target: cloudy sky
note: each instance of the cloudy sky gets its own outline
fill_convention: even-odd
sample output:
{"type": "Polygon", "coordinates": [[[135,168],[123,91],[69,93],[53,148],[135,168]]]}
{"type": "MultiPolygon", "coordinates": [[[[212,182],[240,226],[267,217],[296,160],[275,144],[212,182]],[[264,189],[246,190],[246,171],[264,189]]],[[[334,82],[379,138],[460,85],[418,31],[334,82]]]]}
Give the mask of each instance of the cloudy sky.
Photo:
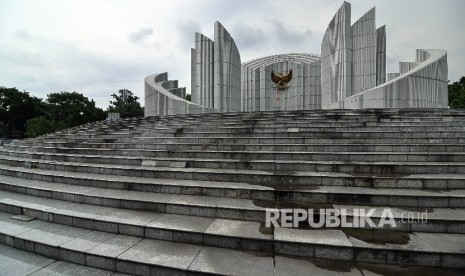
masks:
{"type": "MultiPolygon", "coordinates": [[[[0,86],[13,87],[30,92],[34,95],[43,98],[49,93],[63,91],[77,91],[95,100],[100,107],[107,107],[111,94],[122,88],[127,88],[143,99],[143,78],[150,74],[168,71],[171,78],[180,80],[180,84],[190,89],[190,48],[194,47],[194,32],[200,32],[212,38],[213,34],[213,24],[217,19],[227,28],[237,43],[243,62],[255,58],[276,53],[307,52],[320,54],[320,44],[327,25],[343,1],[337,0],[171,0],[160,1],[147,0],[0,0],[0,86]]],[[[376,6],[377,26],[387,25],[388,72],[397,72],[397,61],[413,61],[416,48],[440,48],[448,51],[449,79],[456,82],[465,72],[465,30],[465,0],[352,0],[352,23],[372,7],[376,6]]]]}

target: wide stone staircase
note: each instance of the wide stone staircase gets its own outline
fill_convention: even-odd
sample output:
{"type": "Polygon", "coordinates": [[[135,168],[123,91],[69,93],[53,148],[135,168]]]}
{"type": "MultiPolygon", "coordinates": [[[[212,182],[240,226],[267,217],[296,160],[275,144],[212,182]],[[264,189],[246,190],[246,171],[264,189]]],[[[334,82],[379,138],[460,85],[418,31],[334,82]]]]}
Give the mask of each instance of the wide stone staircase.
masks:
{"type": "Polygon", "coordinates": [[[232,113],[136,118],[97,122],[5,146],[0,152],[0,243],[56,260],[134,275],[327,275],[348,273],[352,275],[465,275],[465,111],[443,109],[413,110],[385,109],[381,110],[344,110],[232,113]],[[314,210],[312,220],[323,221],[325,217],[319,210],[332,210],[337,217],[353,223],[353,227],[345,226],[313,228],[294,211],[299,209],[314,210]],[[284,218],[302,220],[291,227],[278,227],[266,224],[267,210],[284,218]],[[395,224],[378,227],[385,218],[385,210],[389,210],[395,224]],[[354,223],[362,217],[361,210],[370,215],[373,224],[354,223]]]}

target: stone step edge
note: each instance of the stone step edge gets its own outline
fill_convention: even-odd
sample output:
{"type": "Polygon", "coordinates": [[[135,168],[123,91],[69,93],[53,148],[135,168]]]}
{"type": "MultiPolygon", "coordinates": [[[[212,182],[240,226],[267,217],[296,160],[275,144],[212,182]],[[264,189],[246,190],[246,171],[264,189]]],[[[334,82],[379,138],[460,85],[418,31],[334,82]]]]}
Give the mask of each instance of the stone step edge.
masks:
{"type": "MultiPolygon", "coordinates": [[[[356,204],[360,201],[366,203],[367,197],[370,198],[370,204],[379,205],[392,201],[398,204],[404,200],[409,200],[414,199],[418,202],[415,207],[430,207],[431,201],[445,200],[449,201],[462,199],[464,195],[444,194],[437,190],[425,190],[421,193],[431,192],[428,194],[411,195],[411,189],[406,189],[405,193],[398,193],[404,189],[395,189],[396,194],[392,194],[392,188],[377,188],[373,190],[370,188],[364,188],[337,186],[337,190],[328,190],[332,186],[316,186],[309,189],[305,187],[288,189],[284,188],[277,190],[269,187],[253,186],[239,187],[241,186],[232,187],[222,186],[204,187],[205,183],[210,183],[201,181],[192,183],[189,180],[189,185],[175,183],[149,182],[146,178],[136,177],[124,177],[124,179],[114,179],[110,176],[81,173],[74,172],[70,175],[58,174],[54,171],[22,168],[19,171],[17,167],[9,167],[0,165],[0,172],[4,175],[9,177],[29,179],[41,182],[50,182],[62,184],[118,190],[126,190],[129,192],[147,192],[167,194],[174,194],[198,196],[221,197],[241,199],[260,200],[284,200],[297,203],[328,203],[336,200],[333,198],[350,197],[355,197],[352,203],[356,204]],[[377,199],[379,203],[373,202],[373,197],[377,199]],[[425,203],[420,204],[420,200],[425,203]],[[382,200],[383,196],[387,199],[382,200]]],[[[8,184],[2,179],[2,183],[8,184]]]]}
{"type": "MultiPolygon", "coordinates": [[[[445,155],[450,156],[458,156],[462,157],[465,156],[465,152],[376,152],[378,151],[370,152],[339,152],[317,151],[262,151],[264,150],[256,151],[223,150],[187,150],[149,149],[151,150],[143,149],[118,149],[96,148],[79,148],[57,147],[27,146],[20,146],[24,149],[34,148],[51,149],[80,150],[89,150],[98,152],[119,151],[123,152],[126,151],[142,151],[156,153],[158,152],[163,153],[169,152],[176,153],[198,154],[202,153],[221,154],[254,154],[261,155],[265,154],[284,155],[329,155],[333,156],[344,155],[361,156],[365,155],[380,156],[393,156],[397,155],[409,157],[410,156],[441,156],[445,155]]],[[[375,161],[378,162],[396,162],[394,161],[375,161]]],[[[288,160],[291,161],[308,161],[306,160],[288,160]]],[[[438,162],[436,161],[419,161],[422,162],[438,162]]],[[[20,152],[25,152],[27,151],[17,150],[20,152]]],[[[410,162],[419,162],[417,161],[407,161],[410,162]]],[[[350,161],[353,162],[360,162],[358,161],[350,161]]],[[[7,149],[2,151],[8,151],[7,149]]],[[[256,160],[262,160],[261,158],[256,160]]],[[[455,163],[454,161],[449,163],[455,163]]],[[[144,157],[148,159],[149,157],[144,157]]]]}
{"type": "Polygon", "coordinates": [[[76,172],[65,172],[74,174],[75,176],[66,175],[55,170],[30,169],[22,167],[14,167],[6,165],[0,165],[0,171],[6,176],[22,178],[73,185],[123,190],[143,192],[155,192],[160,188],[160,193],[210,196],[215,197],[240,198],[247,199],[274,199],[273,195],[275,189],[265,186],[249,184],[237,182],[220,182],[196,180],[162,179],[151,179],[143,177],[122,176],[123,179],[104,174],[100,174],[76,172]],[[183,182],[182,184],[175,182],[183,182]]]}
{"type": "MultiPolygon", "coordinates": [[[[438,167],[465,166],[465,162],[448,162],[426,161],[385,161],[371,162],[349,161],[335,161],[289,160],[271,160],[265,159],[247,160],[233,159],[184,157],[180,158],[162,157],[129,156],[113,155],[96,155],[76,153],[77,154],[65,153],[59,153],[44,151],[34,151],[22,150],[18,151],[12,150],[0,150],[0,156],[24,158],[37,160],[56,161],[69,162],[58,159],[51,159],[41,158],[42,156],[53,157],[85,158],[90,159],[125,160],[141,161],[141,166],[147,166],[151,167],[150,162],[156,161],[169,162],[183,162],[232,163],[247,163],[270,164],[276,164],[323,165],[363,166],[409,166],[431,166],[438,167]],[[26,157],[21,157],[17,155],[29,155],[26,157]],[[149,162],[144,165],[144,161],[149,162]],[[36,158],[35,155],[41,155],[36,158]]],[[[93,150],[93,148],[75,148],[55,147],[55,149],[64,150],[62,149],[93,150]]],[[[89,160],[85,162],[99,164],[110,164],[89,160]]],[[[168,163],[164,165],[155,165],[158,167],[170,167],[168,163]]],[[[142,150],[124,149],[130,151],[149,151],[147,150],[142,150]]],[[[109,151],[124,151],[119,149],[109,149],[109,151]]],[[[77,161],[68,161],[72,163],[77,161]]],[[[321,173],[326,171],[317,171],[321,173]]]]}
{"type": "Polygon", "coordinates": [[[116,274],[112,271],[87,266],[67,261],[57,260],[45,257],[34,252],[19,249],[8,245],[4,242],[0,241],[1,246],[0,257],[2,260],[2,268],[6,267],[6,269],[14,267],[10,272],[13,271],[19,275],[25,275],[27,274],[19,274],[20,270],[22,273],[22,268],[17,269],[13,264],[18,265],[25,268],[30,265],[33,271],[27,275],[40,275],[44,276],[52,274],[56,276],[77,275],[91,275],[98,276],[96,275],[119,276],[132,276],[128,274],[116,274]]]}
{"type": "MultiPolygon", "coordinates": [[[[145,144],[154,144],[163,140],[162,142],[181,140],[187,140],[191,141],[198,140],[209,140],[209,143],[216,143],[220,140],[233,140],[238,146],[237,140],[248,140],[244,142],[253,145],[267,144],[262,142],[268,140],[281,143],[281,140],[286,140],[286,144],[290,140],[297,140],[302,144],[306,141],[305,143],[323,144],[327,141],[333,140],[336,144],[343,143],[360,143],[362,140],[362,144],[375,145],[381,143],[391,145],[400,143],[409,146],[419,144],[442,145],[445,143],[453,143],[458,144],[463,143],[465,139],[461,138],[385,138],[355,138],[347,137],[333,138],[311,137],[260,137],[256,136],[252,137],[238,136],[234,137],[230,136],[216,137],[195,137],[191,138],[187,137],[152,137],[135,137],[130,139],[102,138],[77,138],[51,139],[25,140],[21,141],[15,145],[27,146],[43,144],[45,142],[49,143],[58,142],[73,143],[86,144],[87,142],[92,143],[110,143],[114,144],[125,143],[133,143],[138,145],[145,144]],[[313,142],[313,140],[319,140],[323,142],[313,142]],[[216,142],[211,142],[213,140],[216,142]]],[[[290,142],[295,144],[295,141],[290,142]]]]}
{"type": "MultiPolygon", "coordinates": [[[[34,198],[39,197],[54,200],[64,201],[90,205],[103,206],[111,208],[120,208],[140,210],[145,211],[149,210],[148,205],[143,205],[142,208],[131,208],[132,206],[119,197],[109,197],[108,193],[105,197],[98,196],[97,188],[93,191],[87,191],[87,193],[83,193],[69,192],[57,186],[55,190],[46,189],[42,187],[38,187],[8,183],[0,181],[0,189],[5,191],[22,194],[34,198]]],[[[395,231],[410,231],[433,232],[456,233],[465,233],[465,229],[459,230],[460,225],[465,226],[465,220],[456,220],[444,218],[428,218],[428,228],[422,221],[422,224],[418,224],[409,223],[407,228],[403,217],[395,214],[394,218],[397,224],[404,225],[395,231]],[[444,230],[439,230],[437,224],[445,226],[444,230]]],[[[242,217],[226,212],[219,217],[214,216],[210,213],[206,213],[206,217],[224,219],[246,219],[246,217],[242,217]]],[[[356,207],[355,205],[344,205],[333,203],[328,203],[327,208],[331,207],[338,210],[345,207],[350,209],[356,207]]],[[[264,210],[257,211],[257,215],[252,221],[264,223],[265,219],[264,210]]],[[[203,216],[200,212],[201,206],[197,205],[188,206],[188,208],[194,208],[198,213],[189,212],[190,215],[197,216],[203,216]]],[[[166,212],[166,205],[165,212],[160,213],[186,215],[187,212],[183,211],[180,213],[176,212],[176,208],[170,210],[174,212],[166,212]]],[[[293,216],[292,211],[280,210],[272,208],[267,209],[276,211],[293,216]]],[[[379,214],[374,214],[372,217],[376,224],[382,216],[379,214]]],[[[369,206],[376,209],[397,208],[388,206],[369,206]]],[[[349,219],[353,219],[354,215],[350,213],[346,215],[349,219]]],[[[155,211],[164,211],[158,209],[155,211]]],[[[66,184],[61,185],[66,187],[66,184]]],[[[418,213],[422,210],[417,210],[418,213]]]]}
{"type": "MultiPolygon", "coordinates": [[[[179,149],[179,146],[200,147],[220,147],[221,145],[215,144],[166,144],[149,144],[154,147],[160,146],[162,148],[141,148],[137,147],[126,148],[120,146],[133,145],[128,143],[100,143],[82,143],[73,147],[57,145],[7,145],[4,151],[14,151],[25,152],[30,149],[34,149],[39,151],[28,151],[32,153],[37,152],[44,152],[45,149],[52,149],[72,151],[86,150],[90,150],[98,152],[112,151],[131,152],[166,152],[170,146],[177,149],[170,149],[170,151],[179,152],[199,152],[199,149],[179,149]],[[92,147],[92,145],[98,146],[98,145],[105,144],[105,147],[92,147]],[[115,147],[106,147],[110,145],[115,145],[115,147]]],[[[202,152],[221,153],[248,153],[252,154],[256,153],[277,154],[303,153],[316,154],[326,153],[334,155],[347,154],[368,154],[379,155],[384,153],[386,155],[413,154],[422,155],[452,154],[456,155],[463,152],[459,152],[454,148],[454,152],[446,151],[395,151],[391,150],[387,151],[327,151],[308,151],[300,149],[295,151],[283,150],[275,150],[273,151],[261,149],[247,150],[229,150],[207,149],[202,149],[202,152]]],[[[369,147],[426,147],[428,146],[422,145],[396,144],[388,145],[390,144],[376,145],[370,144],[369,147]]],[[[273,145],[267,144],[256,144],[244,146],[231,144],[232,145],[222,145],[227,147],[273,147],[273,145]]],[[[458,144],[449,146],[441,144],[435,144],[428,147],[451,147],[455,148],[464,146],[458,144]]],[[[309,145],[303,144],[297,144],[293,145],[279,145],[276,147],[306,147],[309,145]]],[[[322,145],[314,144],[308,147],[337,147],[340,145],[322,145]]],[[[361,145],[356,145],[353,147],[361,147],[361,145]]],[[[137,144],[141,146],[146,144],[137,144]]],[[[67,144],[68,142],[62,143],[67,144]]]]}
{"type": "MultiPolygon", "coordinates": [[[[193,268],[189,265],[187,269],[183,269],[165,264],[157,264],[142,260],[138,261],[125,258],[124,253],[137,245],[140,242],[145,240],[143,239],[131,244],[126,250],[114,257],[108,254],[96,253],[87,252],[93,248],[98,246],[109,240],[117,238],[117,236],[127,236],[118,234],[102,242],[87,250],[72,249],[63,247],[64,244],[82,237],[82,234],[74,234],[71,239],[58,245],[57,246],[43,241],[38,241],[31,239],[19,237],[20,235],[52,224],[48,223],[28,230],[15,235],[4,233],[0,230],[0,243],[22,250],[36,253],[43,256],[57,260],[64,261],[86,266],[124,273],[143,275],[185,275],[185,273],[192,273],[195,275],[212,275],[211,272],[203,271],[193,268]]],[[[203,250],[207,250],[212,247],[197,245],[191,245],[199,249],[197,254],[203,250]]],[[[232,258],[236,250],[226,249],[221,252],[228,252],[232,258]]],[[[181,243],[176,242],[162,241],[174,245],[181,243]]],[[[243,253],[251,257],[255,255],[248,253],[243,253]]],[[[198,256],[196,255],[192,261],[198,256]]]]}
{"type": "MultiPolygon", "coordinates": [[[[264,222],[266,208],[250,204],[250,200],[240,199],[233,199],[237,200],[236,204],[231,204],[223,201],[219,198],[216,198],[216,204],[209,203],[201,204],[203,198],[207,198],[207,196],[197,196],[172,194],[172,199],[166,199],[166,194],[158,193],[154,193],[153,198],[137,199],[122,198],[117,195],[112,197],[110,194],[102,195],[98,195],[90,193],[80,193],[37,188],[10,183],[0,180],[0,189],[6,191],[25,195],[57,200],[116,208],[120,208],[145,211],[152,211],[161,213],[200,216],[214,218],[232,219],[249,221],[264,222]],[[199,202],[189,203],[185,199],[195,199],[199,202]],[[162,200],[154,198],[158,195],[159,199],[165,195],[165,199],[162,200]],[[241,207],[239,203],[241,200],[245,203],[241,207]]],[[[99,190],[105,188],[95,188],[99,190]]],[[[133,194],[138,193],[142,192],[133,192],[133,194]]]]}
{"type": "MultiPolygon", "coordinates": [[[[460,252],[447,252],[428,250],[423,250],[416,248],[387,248],[384,246],[374,246],[368,243],[363,244],[352,244],[352,242],[346,243],[340,240],[336,241],[331,239],[332,241],[330,246],[319,241],[309,242],[305,242],[294,239],[294,242],[281,242],[279,233],[277,238],[275,232],[275,253],[280,254],[288,254],[293,251],[295,255],[302,257],[312,257],[328,259],[334,259],[359,262],[388,263],[402,265],[413,264],[427,266],[433,266],[465,268],[465,250],[461,249],[460,252]]],[[[341,230],[317,230],[316,232],[320,231],[335,232],[341,230]]],[[[352,237],[344,233],[346,238],[352,237]]],[[[291,234],[295,233],[295,230],[291,230],[291,234]]],[[[415,234],[414,232],[409,234],[415,234]]]]}
{"type": "MultiPolygon", "coordinates": [[[[16,215],[22,215],[53,223],[91,230],[139,237],[143,238],[169,241],[224,248],[244,251],[257,252],[273,253],[273,238],[272,234],[256,236],[239,235],[220,233],[207,233],[208,228],[204,231],[196,231],[192,229],[180,229],[165,227],[150,226],[149,224],[156,221],[158,217],[144,224],[133,224],[118,220],[113,216],[111,220],[103,218],[104,214],[91,218],[68,213],[69,209],[59,209],[34,206],[29,206],[15,200],[10,201],[0,200],[0,212],[10,213],[16,215]]],[[[231,222],[234,228],[234,219],[213,218],[212,224],[216,219],[227,220],[231,222]]],[[[162,215],[171,213],[156,213],[162,215]]],[[[83,205],[93,205],[84,203],[83,205]]],[[[117,210],[118,208],[111,207],[117,210]]]]}
{"type": "MultiPolygon", "coordinates": [[[[465,257],[465,253],[453,253],[433,252],[410,249],[401,250],[388,248],[367,248],[342,245],[337,245],[316,243],[305,244],[303,249],[301,243],[293,243],[287,247],[282,245],[280,241],[275,241],[277,244],[274,252],[278,254],[285,254],[289,253],[290,249],[297,251],[301,257],[312,257],[345,261],[349,261],[379,263],[384,263],[384,257],[376,259],[371,256],[385,256],[389,254],[391,258],[398,261],[398,264],[409,265],[419,265],[435,267],[450,267],[461,268],[465,267],[465,262],[461,262],[465,257]]],[[[42,255],[56,259],[60,259],[60,252],[63,248],[59,245],[56,246],[49,244],[19,237],[22,234],[10,235],[0,232],[0,241],[8,245],[24,250],[33,251],[42,255]]],[[[89,253],[71,249],[66,249],[65,252],[79,254],[98,256],[89,253]]],[[[110,259],[114,259],[118,260],[120,255],[115,258],[110,258],[99,255],[106,260],[110,259]]],[[[201,248],[209,248],[206,246],[194,245],[201,248]]],[[[80,238],[80,234],[72,238],[80,238]]],[[[178,242],[172,242],[164,241],[170,243],[175,244],[178,242]]],[[[233,252],[233,250],[225,249],[229,252],[233,252]]],[[[41,229],[40,225],[37,229],[41,229]]],[[[118,268],[117,264],[114,268],[118,268]]],[[[132,261],[133,266],[135,261],[132,261]]]]}
{"type": "Polygon", "coordinates": [[[309,134],[338,133],[345,133],[349,134],[358,133],[368,134],[375,133],[385,133],[389,134],[396,133],[402,134],[407,133],[417,134],[422,133],[432,133],[436,134],[443,133],[459,133],[464,131],[465,126],[459,126],[453,125],[449,126],[437,125],[427,126],[429,125],[421,125],[377,126],[323,126],[325,125],[317,126],[313,125],[305,126],[296,126],[292,125],[280,126],[271,125],[255,126],[241,125],[243,126],[231,126],[213,125],[207,126],[200,124],[198,128],[190,126],[162,127],[154,127],[144,130],[135,128],[131,131],[125,132],[121,130],[108,130],[104,131],[97,129],[91,129],[83,131],[71,132],[56,134],[47,137],[64,138],[71,136],[86,136],[90,135],[98,137],[101,136],[117,136],[136,135],[147,136],[160,133],[170,134],[174,133],[176,134],[221,133],[227,134],[234,133],[240,134],[245,133],[253,133],[257,134],[262,133],[266,134],[271,133],[281,134],[282,133],[305,133],[309,134]]]}
{"type": "MultiPolygon", "coordinates": [[[[368,175],[351,175],[339,173],[305,173],[299,172],[292,175],[277,173],[273,174],[261,171],[234,170],[228,169],[202,169],[182,168],[160,167],[139,167],[119,165],[118,166],[110,165],[89,164],[64,162],[48,162],[41,160],[32,160],[4,159],[0,158],[0,163],[9,168],[14,175],[6,174],[12,176],[17,176],[17,173],[11,168],[26,168],[67,172],[74,173],[110,174],[114,176],[130,176],[146,178],[197,181],[204,181],[219,182],[224,181],[225,177],[233,181],[242,182],[249,182],[253,185],[262,186],[273,184],[278,191],[282,188],[288,186],[308,188],[318,186],[343,186],[377,188],[406,188],[429,189],[433,190],[442,189],[449,189],[453,190],[464,189],[463,184],[464,175],[460,174],[446,175],[436,174],[432,175],[428,174],[409,175],[407,178],[402,176],[384,177],[368,175]],[[280,183],[287,183],[286,186],[280,186],[280,183]]],[[[46,177],[45,181],[56,181],[54,180],[46,177]]]]}
{"type": "MultiPolygon", "coordinates": [[[[5,162],[12,162],[21,163],[21,167],[27,167],[34,168],[36,164],[55,166],[54,170],[61,171],[79,172],[75,170],[64,170],[65,167],[80,168],[90,168],[98,170],[121,170],[119,174],[114,171],[110,173],[113,175],[126,176],[120,173],[125,171],[138,174],[143,177],[151,178],[155,177],[148,174],[153,173],[180,173],[197,174],[228,175],[235,176],[240,175],[244,176],[269,177],[303,178],[307,177],[337,180],[338,178],[345,179],[382,181],[383,180],[410,181],[439,180],[465,180],[465,174],[410,174],[407,176],[403,174],[388,176],[371,175],[359,174],[323,172],[297,172],[293,174],[278,171],[274,172],[259,170],[249,170],[196,168],[170,167],[160,167],[138,166],[103,164],[93,163],[86,164],[77,162],[53,161],[38,159],[32,159],[0,155],[0,161],[4,165],[11,167],[17,167],[17,166],[5,164],[5,162]]],[[[171,178],[173,179],[202,180],[202,177],[192,179],[193,178],[171,178]]],[[[320,184],[308,184],[302,186],[320,186],[320,184]]],[[[327,185],[330,186],[348,186],[340,183],[336,185],[327,185]]],[[[251,184],[261,186],[257,181],[251,184]]],[[[287,184],[292,186],[292,183],[287,184]]]]}
{"type": "MultiPolygon", "coordinates": [[[[260,140],[267,139],[271,140],[300,139],[309,139],[330,140],[328,139],[337,140],[348,140],[353,139],[374,140],[384,139],[379,137],[334,137],[330,138],[326,137],[315,137],[293,136],[279,136],[275,137],[271,136],[261,136],[257,135],[253,136],[237,135],[232,136],[210,136],[212,137],[204,136],[195,137],[155,136],[144,136],[130,137],[133,139],[145,140],[150,139],[167,139],[171,140],[176,139],[188,139],[192,140],[197,139],[239,139],[260,140]]],[[[106,140],[111,139],[116,140],[119,138],[95,137],[38,137],[23,140],[21,141],[28,142],[54,142],[59,139],[61,141],[74,141],[83,140],[87,141],[92,140],[106,140]]],[[[391,137],[387,138],[383,138],[386,140],[398,139],[422,140],[429,139],[433,140],[442,139],[464,139],[459,137],[391,137]]],[[[126,138],[119,140],[125,141],[126,138]]]]}
{"type": "MultiPolygon", "coordinates": [[[[392,144],[382,143],[378,144],[374,143],[375,144],[337,143],[313,143],[275,144],[271,143],[265,144],[249,144],[243,145],[231,143],[222,144],[208,143],[203,143],[197,142],[193,143],[179,142],[172,142],[163,145],[170,145],[178,146],[176,145],[199,146],[207,145],[218,146],[257,146],[270,147],[274,146],[279,147],[303,146],[307,147],[318,146],[332,147],[333,146],[362,147],[366,146],[381,147],[385,146],[390,147],[396,146],[411,147],[419,146],[420,147],[453,147],[455,146],[462,147],[465,145],[460,143],[442,144],[433,144],[429,143],[411,144],[413,145],[405,144],[392,144]]],[[[102,143],[95,142],[86,142],[76,145],[135,145],[136,143],[124,142],[109,143],[101,142],[102,143]]],[[[71,144],[70,142],[58,141],[44,141],[43,144],[71,144]]],[[[155,143],[151,143],[148,145],[160,145],[155,143]]],[[[23,145],[16,145],[22,147],[30,147],[23,145]]],[[[136,144],[137,145],[146,145],[144,144],[136,144]]],[[[41,145],[42,148],[46,145],[41,145]]]]}

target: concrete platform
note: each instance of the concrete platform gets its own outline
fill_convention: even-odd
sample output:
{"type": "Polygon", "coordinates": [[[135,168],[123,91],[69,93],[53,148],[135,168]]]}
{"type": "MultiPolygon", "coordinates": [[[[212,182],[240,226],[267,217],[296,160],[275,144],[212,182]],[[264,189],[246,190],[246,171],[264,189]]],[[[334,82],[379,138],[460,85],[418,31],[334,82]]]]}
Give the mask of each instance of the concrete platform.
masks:
{"type": "MultiPolygon", "coordinates": [[[[0,244],[12,245],[17,249],[40,254],[51,261],[38,275],[58,274],[69,269],[71,263],[110,272],[150,275],[415,275],[463,275],[465,261],[465,114],[460,110],[373,110],[310,111],[237,113],[134,118],[93,123],[5,146],[0,152],[0,244]],[[359,218],[355,209],[371,212],[374,223],[381,221],[383,209],[389,208],[397,226],[378,229],[370,225],[316,229],[302,223],[293,228],[264,227],[266,209],[293,217],[288,208],[320,209],[331,208],[340,216],[345,213],[349,222],[359,218]],[[403,222],[406,213],[428,214],[427,221],[403,222]]],[[[24,270],[39,266],[33,263],[24,270]]]]}

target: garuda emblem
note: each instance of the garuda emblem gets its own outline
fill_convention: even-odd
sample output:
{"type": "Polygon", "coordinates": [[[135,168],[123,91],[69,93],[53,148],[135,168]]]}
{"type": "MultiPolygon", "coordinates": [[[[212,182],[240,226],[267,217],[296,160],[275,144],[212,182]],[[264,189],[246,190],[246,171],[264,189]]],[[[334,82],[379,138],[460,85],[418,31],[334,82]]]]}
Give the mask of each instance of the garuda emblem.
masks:
{"type": "Polygon", "coordinates": [[[286,74],[288,75],[284,75],[284,73],[279,73],[275,74],[273,70],[271,73],[271,77],[272,81],[276,84],[276,88],[279,90],[284,90],[288,88],[288,84],[292,79],[292,70],[288,70],[290,71],[286,74]]]}

